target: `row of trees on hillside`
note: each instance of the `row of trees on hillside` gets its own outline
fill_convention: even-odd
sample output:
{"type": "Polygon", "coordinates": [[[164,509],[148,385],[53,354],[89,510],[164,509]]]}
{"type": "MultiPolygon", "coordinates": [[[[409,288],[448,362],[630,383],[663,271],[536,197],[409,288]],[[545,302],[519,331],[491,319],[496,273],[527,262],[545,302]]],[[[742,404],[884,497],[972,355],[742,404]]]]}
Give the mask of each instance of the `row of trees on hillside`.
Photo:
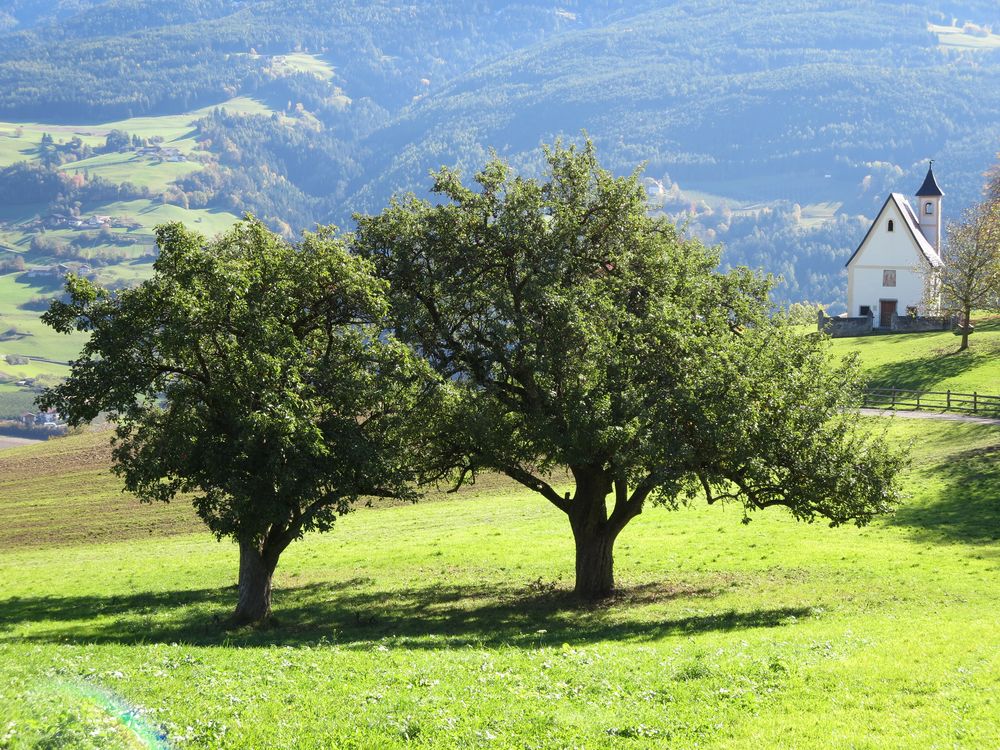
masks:
{"type": "Polygon", "coordinates": [[[547,149],[547,173],[540,179],[521,178],[494,158],[469,187],[449,169],[435,174],[433,202],[411,198],[395,201],[379,215],[358,217],[357,233],[345,237],[325,228],[293,245],[250,218],[211,243],[176,223],[158,229],[160,250],[153,277],[136,288],[113,292],[71,276],[65,301],[54,302],[44,319],[58,331],[90,334],[69,378],[40,399],[78,425],[106,411],[116,424],[115,467],[129,490],[148,503],[192,492],[196,510],[215,536],[235,539],[241,552],[236,623],[260,622],[270,615],[271,576],[284,549],[308,530],[329,530],[337,517],[365,496],[415,497],[421,484],[452,481],[456,488],[485,471],[502,473],[535,492],[566,516],[575,543],[576,593],[585,598],[605,597],[614,589],[614,542],[630,522],[654,504],[674,509],[701,496],[709,503],[735,503],[748,523],[753,511],[782,505],[800,520],[864,524],[894,504],[902,456],[860,419],[858,363],[833,361],[823,335],[801,336],[772,308],[769,279],[741,268],[720,272],[718,253],[647,214],[645,193],[636,176],[617,178],[599,166],[592,146],[547,149]],[[574,490],[559,490],[568,473],[574,490]]]}

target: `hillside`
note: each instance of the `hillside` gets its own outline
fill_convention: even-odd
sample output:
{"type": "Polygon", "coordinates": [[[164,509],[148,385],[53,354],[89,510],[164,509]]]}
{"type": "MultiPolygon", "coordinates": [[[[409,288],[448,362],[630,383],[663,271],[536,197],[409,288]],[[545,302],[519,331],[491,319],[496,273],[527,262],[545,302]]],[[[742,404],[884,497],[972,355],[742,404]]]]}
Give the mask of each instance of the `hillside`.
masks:
{"type": "Polygon", "coordinates": [[[970,339],[970,348],[962,353],[958,351],[958,338],[951,331],[916,334],[880,334],[871,336],[837,339],[832,342],[833,352],[842,355],[856,353],[872,388],[900,388],[927,391],[947,391],[1000,395],[1000,317],[983,317],[975,321],[976,331],[970,339]]]}
{"type": "Polygon", "coordinates": [[[217,624],[231,606],[236,550],[192,524],[187,506],[130,507],[106,472],[99,436],[83,436],[0,453],[4,559],[0,564],[0,703],[4,708],[2,746],[80,748],[237,748],[548,747],[572,744],[594,748],[676,747],[988,746],[1000,731],[994,699],[1000,667],[995,549],[1000,523],[995,501],[1000,437],[995,426],[898,422],[889,439],[915,444],[904,504],[895,515],[862,530],[796,523],[780,511],[761,512],[746,526],[735,509],[698,504],[675,513],[652,507],[621,537],[617,557],[623,592],[611,607],[576,608],[566,599],[572,578],[572,545],[563,517],[525,491],[499,486],[427,503],[359,511],[338,521],[334,531],[293,544],[278,567],[275,628],[225,634],[217,624]]]}
{"type": "MultiPolygon", "coordinates": [[[[0,122],[0,194],[5,193],[0,214],[0,358],[17,357],[18,361],[0,361],[0,419],[33,410],[32,401],[38,388],[69,372],[65,364],[79,352],[80,338],[57,335],[41,323],[40,314],[61,290],[62,276],[59,266],[82,273],[111,288],[134,283],[148,274],[155,255],[154,226],[170,221],[182,221],[211,237],[237,221],[237,205],[195,207],[178,191],[177,183],[214,166],[194,136],[196,123],[213,113],[214,107],[179,115],[140,117],[101,123],[66,123],[0,122]],[[117,135],[129,143],[106,147],[117,135]]],[[[272,112],[261,102],[248,98],[234,98],[222,103],[229,117],[269,116],[272,112]]]]}
{"type": "Polygon", "coordinates": [[[427,170],[448,163],[475,170],[492,147],[529,172],[539,164],[538,143],[586,131],[596,140],[606,161],[623,172],[645,162],[653,205],[690,222],[691,230],[726,244],[726,263],[759,265],[785,276],[784,297],[839,303],[843,286],[840,267],[887,190],[913,191],[929,158],[937,159],[950,217],[978,196],[983,172],[1000,148],[1000,45],[998,8],[994,2],[752,3],[615,3],[581,0],[556,6],[540,2],[439,3],[410,6],[353,2],[120,0],[114,3],[52,3],[53,11],[30,18],[19,4],[0,39],[0,117],[72,125],[187,112],[220,104],[237,95],[254,97],[295,120],[215,118],[192,132],[219,161],[220,169],[179,185],[193,203],[253,212],[295,232],[317,220],[348,224],[352,210],[378,210],[395,190],[427,190],[427,170]]]}
{"type": "MultiPolygon", "coordinates": [[[[931,157],[944,189],[946,219],[978,197],[983,173],[1000,147],[1000,14],[995,2],[754,2],[615,3],[599,0],[417,4],[290,0],[50,0],[40,3],[10,2],[0,12],[0,274],[0,353],[66,361],[78,344],[52,338],[36,321],[60,280],[26,274],[34,267],[85,264],[103,284],[126,285],[146,274],[153,255],[152,226],[178,218],[212,235],[248,210],[291,237],[321,221],[352,227],[351,212],[379,210],[395,191],[427,192],[429,170],[446,163],[475,171],[492,147],[526,174],[539,168],[541,142],[591,135],[605,164],[622,173],[643,164],[652,210],[667,214],[710,243],[724,244],[724,265],[748,264],[782,276],[778,301],[810,299],[841,310],[846,282],[842,267],[888,190],[914,191],[931,157]]],[[[46,373],[0,365],[0,416],[23,410],[31,400],[12,383],[46,373]]]]}

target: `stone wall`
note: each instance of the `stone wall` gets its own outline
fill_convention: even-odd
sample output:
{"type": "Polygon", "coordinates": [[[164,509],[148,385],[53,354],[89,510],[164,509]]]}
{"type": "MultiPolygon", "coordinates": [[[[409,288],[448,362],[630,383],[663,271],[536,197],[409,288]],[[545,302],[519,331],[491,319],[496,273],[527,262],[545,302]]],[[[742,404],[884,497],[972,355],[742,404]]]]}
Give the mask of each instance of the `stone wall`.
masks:
{"type": "Polygon", "coordinates": [[[848,317],[829,317],[820,309],[817,316],[818,330],[823,331],[833,338],[852,337],[868,335],[878,331],[889,331],[903,333],[910,333],[949,330],[952,324],[951,319],[946,317],[914,316],[893,314],[890,327],[885,329],[876,329],[874,325],[874,317],[872,313],[866,316],[848,317]]]}
{"type": "Polygon", "coordinates": [[[870,312],[868,316],[846,317],[827,317],[823,310],[818,310],[818,330],[822,331],[834,338],[862,336],[871,334],[874,329],[874,317],[870,312]]]}
{"type": "Polygon", "coordinates": [[[912,316],[906,315],[900,316],[894,314],[892,318],[891,330],[897,332],[921,332],[949,330],[951,326],[951,320],[946,317],[912,316]]]}

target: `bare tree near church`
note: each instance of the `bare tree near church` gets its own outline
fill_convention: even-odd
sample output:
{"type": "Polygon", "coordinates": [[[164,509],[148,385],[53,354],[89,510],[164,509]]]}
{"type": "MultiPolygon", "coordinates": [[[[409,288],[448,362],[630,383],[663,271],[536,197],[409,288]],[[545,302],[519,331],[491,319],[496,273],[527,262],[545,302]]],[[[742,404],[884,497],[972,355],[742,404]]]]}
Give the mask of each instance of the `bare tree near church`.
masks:
{"type": "Polygon", "coordinates": [[[961,335],[960,351],[967,350],[969,337],[972,330],[971,317],[974,310],[1000,309],[1000,200],[987,200],[967,210],[959,223],[949,223],[948,238],[943,249],[943,267],[937,277],[935,295],[940,294],[942,312],[958,318],[961,335]]]}

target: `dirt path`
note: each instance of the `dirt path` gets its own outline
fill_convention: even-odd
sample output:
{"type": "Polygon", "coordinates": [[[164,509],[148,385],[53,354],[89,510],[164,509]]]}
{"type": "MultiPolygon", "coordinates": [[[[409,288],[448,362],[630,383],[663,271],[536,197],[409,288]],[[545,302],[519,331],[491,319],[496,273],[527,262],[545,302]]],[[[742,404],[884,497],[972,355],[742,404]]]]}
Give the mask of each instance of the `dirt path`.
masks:
{"type": "Polygon", "coordinates": [[[10,436],[0,435],[0,450],[27,445],[32,445],[46,441],[43,440],[25,438],[10,436]]]}
{"type": "Polygon", "coordinates": [[[875,416],[896,416],[909,419],[923,419],[964,422],[979,424],[1000,425],[1000,419],[953,413],[942,412],[886,410],[870,408],[861,408],[860,413],[875,416]]]}

